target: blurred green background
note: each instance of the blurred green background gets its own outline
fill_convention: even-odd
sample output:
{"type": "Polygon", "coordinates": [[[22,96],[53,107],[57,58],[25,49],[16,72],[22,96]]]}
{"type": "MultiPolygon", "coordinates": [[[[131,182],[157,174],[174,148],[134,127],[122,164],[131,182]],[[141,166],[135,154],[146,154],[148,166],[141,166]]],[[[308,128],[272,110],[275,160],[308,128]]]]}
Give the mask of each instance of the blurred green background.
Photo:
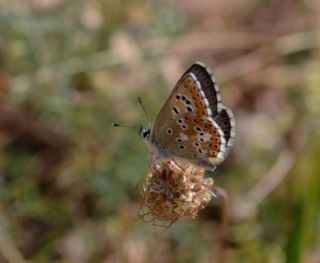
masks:
{"type": "Polygon", "coordinates": [[[165,263],[219,262],[320,263],[320,115],[320,2],[316,0],[248,0],[242,1],[182,0],[172,1],[148,0],[68,0],[0,0],[0,263],[41,262],[165,263]],[[196,60],[202,61],[212,68],[219,83],[224,101],[235,113],[237,133],[234,147],[228,159],[212,174],[216,184],[228,191],[230,222],[226,242],[221,246],[221,200],[215,199],[202,211],[197,219],[178,222],[162,233],[157,234],[150,223],[134,220],[142,203],[140,195],[141,183],[147,174],[151,160],[135,129],[112,128],[110,124],[115,121],[125,124],[146,123],[145,117],[137,102],[140,95],[153,118],[183,72],[196,60]]]}

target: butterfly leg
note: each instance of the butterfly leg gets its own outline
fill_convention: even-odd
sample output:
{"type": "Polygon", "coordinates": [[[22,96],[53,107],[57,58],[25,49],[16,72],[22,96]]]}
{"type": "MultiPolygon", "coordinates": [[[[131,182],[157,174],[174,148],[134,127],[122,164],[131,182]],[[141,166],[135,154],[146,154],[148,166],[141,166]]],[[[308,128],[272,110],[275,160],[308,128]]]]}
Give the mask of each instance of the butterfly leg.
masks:
{"type": "Polygon", "coordinates": [[[169,158],[181,169],[184,173],[185,171],[185,170],[173,157],[169,156],[169,158]]]}
{"type": "Polygon", "coordinates": [[[217,165],[212,163],[205,160],[201,160],[196,162],[197,165],[206,169],[212,172],[214,172],[216,168],[217,165]]]}

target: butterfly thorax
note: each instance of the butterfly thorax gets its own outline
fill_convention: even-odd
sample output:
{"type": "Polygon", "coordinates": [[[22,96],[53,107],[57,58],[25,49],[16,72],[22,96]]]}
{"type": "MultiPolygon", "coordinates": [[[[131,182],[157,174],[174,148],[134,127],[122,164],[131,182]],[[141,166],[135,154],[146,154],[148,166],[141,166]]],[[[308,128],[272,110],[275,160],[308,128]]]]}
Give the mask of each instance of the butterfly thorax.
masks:
{"type": "Polygon", "coordinates": [[[164,158],[168,157],[166,153],[165,152],[165,148],[163,146],[154,144],[150,139],[143,139],[144,143],[146,144],[149,151],[152,157],[153,161],[159,160],[164,158]]]}

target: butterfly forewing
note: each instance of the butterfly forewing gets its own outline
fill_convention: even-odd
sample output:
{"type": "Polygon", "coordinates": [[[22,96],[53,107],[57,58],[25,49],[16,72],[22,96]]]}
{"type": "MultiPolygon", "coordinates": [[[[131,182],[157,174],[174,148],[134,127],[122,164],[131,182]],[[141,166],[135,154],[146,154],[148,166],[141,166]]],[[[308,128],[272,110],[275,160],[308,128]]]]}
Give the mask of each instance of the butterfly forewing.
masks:
{"type": "Polygon", "coordinates": [[[191,73],[196,77],[196,79],[201,87],[201,90],[203,93],[210,106],[211,111],[213,117],[217,114],[221,107],[221,98],[219,88],[214,79],[211,70],[208,68],[203,64],[199,62],[193,64],[184,74],[181,79],[185,78],[185,76],[191,73]]]}
{"type": "Polygon", "coordinates": [[[199,86],[196,79],[193,74],[189,73],[179,80],[174,89],[165,103],[162,107],[156,119],[154,126],[152,130],[152,136],[156,140],[157,134],[161,133],[163,128],[170,122],[174,119],[176,119],[183,114],[188,113],[198,116],[208,116],[212,114],[210,108],[208,108],[203,97],[198,88],[199,86]]]}

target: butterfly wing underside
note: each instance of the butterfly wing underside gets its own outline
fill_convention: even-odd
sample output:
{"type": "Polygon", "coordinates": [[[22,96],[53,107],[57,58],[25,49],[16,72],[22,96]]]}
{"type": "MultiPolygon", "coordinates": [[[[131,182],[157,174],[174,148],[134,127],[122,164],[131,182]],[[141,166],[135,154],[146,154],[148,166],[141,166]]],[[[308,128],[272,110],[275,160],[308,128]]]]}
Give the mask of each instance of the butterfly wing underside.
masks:
{"type": "Polygon", "coordinates": [[[201,64],[197,63],[189,68],[178,82],[167,100],[162,107],[157,117],[151,133],[151,142],[158,148],[162,155],[167,156],[182,158],[190,161],[205,168],[212,170],[224,160],[232,145],[234,134],[234,122],[231,110],[222,105],[218,87],[206,67],[201,64]]]}

